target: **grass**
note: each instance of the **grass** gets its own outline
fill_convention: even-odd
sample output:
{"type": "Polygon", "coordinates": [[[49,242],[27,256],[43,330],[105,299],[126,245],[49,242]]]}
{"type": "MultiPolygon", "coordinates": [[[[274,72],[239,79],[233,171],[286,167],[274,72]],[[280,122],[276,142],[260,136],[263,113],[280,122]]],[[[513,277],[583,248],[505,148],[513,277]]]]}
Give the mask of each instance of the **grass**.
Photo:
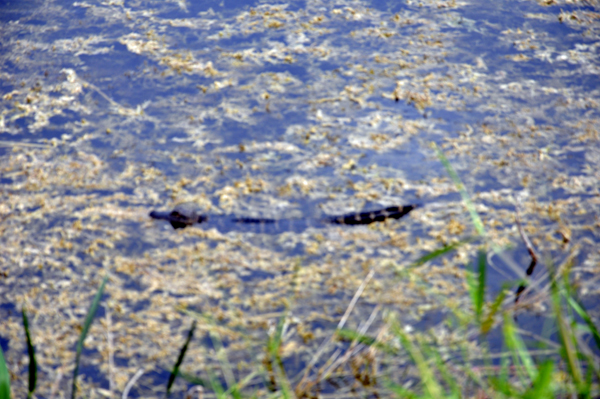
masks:
{"type": "MultiPolygon", "coordinates": [[[[331,334],[335,340],[350,342],[350,347],[361,347],[363,353],[371,351],[381,364],[397,364],[401,359],[412,371],[398,379],[398,368],[390,368],[379,373],[374,369],[369,379],[354,373],[356,380],[381,381],[375,389],[363,383],[364,395],[373,394],[406,398],[545,398],[568,397],[593,398],[600,394],[598,364],[599,357],[583,345],[580,336],[582,331],[591,334],[597,352],[600,348],[600,336],[592,318],[575,295],[575,289],[569,281],[569,267],[561,267],[562,275],[549,270],[547,288],[534,287],[552,302],[551,317],[554,322],[559,343],[556,350],[536,351],[537,342],[527,344],[515,322],[510,290],[524,283],[521,278],[504,287],[495,297],[488,301],[486,247],[501,253],[499,247],[489,242],[482,221],[457,174],[441,152],[435,148],[462,196],[482,244],[471,269],[465,271],[471,302],[470,309],[449,308],[458,322],[449,326],[455,338],[453,342],[442,342],[431,333],[411,332],[402,326],[393,312],[387,313],[386,322],[379,336],[369,336],[358,331],[339,328],[331,334]],[[494,330],[501,335],[503,346],[501,351],[493,353],[484,340],[494,330]],[[475,343],[479,352],[475,355],[468,350],[475,343]]],[[[268,367],[262,370],[274,397],[289,398],[293,384],[288,378],[278,354],[281,347],[281,319],[277,331],[266,343],[269,358],[268,367]],[[274,364],[280,372],[274,374],[274,364]]],[[[425,255],[407,269],[411,269],[442,257],[475,238],[470,238],[433,251],[425,255]]],[[[323,372],[321,368],[312,384],[296,384],[295,397],[315,397],[319,391],[307,389],[325,383],[332,374],[323,372]]],[[[352,360],[360,358],[362,352],[354,351],[352,360]]],[[[229,397],[221,389],[216,396],[229,397]]],[[[333,364],[335,353],[328,362],[333,364]]],[[[239,391],[230,397],[239,397],[239,391]]]]}
{"type": "MultiPolygon", "coordinates": [[[[400,317],[392,310],[383,309],[383,322],[376,335],[365,333],[372,320],[365,321],[362,327],[356,330],[344,328],[344,323],[373,273],[365,279],[337,327],[324,342],[299,376],[289,376],[282,354],[285,341],[286,322],[290,315],[285,311],[265,340],[263,354],[254,356],[253,370],[245,375],[236,372],[230,363],[219,332],[221,327],[210,317],[185,310],[186,314],[195,319],[179,352],[166,384],[166,394],[170,393],[178,377],[190,384],[213,392],[217,398],[272,398],[317,397],[327,384],[330,388],[343,377],[346,382],[333,396],[342,398],[350,391],[355,396],[413,398],[549,398],[566,397],[591,398],[600,396],[600,362],[597,354],[600,349],[600,334],[594,320],[577,296],[576,289],[570,281],[571,259],[555,269],[548,261],[547,285],[539,282],[530,285],[532,291],[544,296],[550,305],[549,318],[554,326],[546,335],[555,337],[553,346],[540,350],[543,339],[527,340],[515,321],[514,306],[510,290],[528,280],[519,279],[505,287],[493,297],[487,288],[488,264],[486,256],[488,249],[496,253],[502,252],[488,237],[482,222],[462,182],[441,151],[433,146],[461,194],[478,236],[453,243],[426,254],[399,274],[398,278],[407,278],[408,271],[444,257],[461,246],[477,240],[481,243],[471,267],[464,270],[470,301],[470,307],[461,307],[447,302],[448,318],[444,326],[445,338],[432,330],[415,331],[400,322],[400,317]],[[204,369],[204,376],[191,375],[183,371],[185,357],[193,342],[198,321],[207,329],[219,367],[204,369]],[[490,348],[487,339],[494,332],[501,338],[502,348],[490,348]],[[590,349],[582,338],[583,334],[590,336],[594,349],[590,349]],[[321,358],[329,352],[329,359],[321,358]]],[[[94,317],[107,281],[105,276],[91,305],[78,342],[73,376],[72,397],[76,396],[78,368],[84,341],[94,317]]],[[[29,396],[33,395],[36,384],[36,361],[27,316],[23,310],[23,321],[29,355],[29,396]]],[[[10,398],[10,375],[0,350],[0,398],[10,398]]],[[[436,293],[425,281],[421,281],[424,290],[434,298],[436,293]]]]}
{"type": "Polygon", "coordinates": [[[0,346],[0,398],[5,398],[10,399],[10,376],[2,350],[0,346]]]}
{"type": "Polygon", "coordinates": [[[193,337],[194,331],[196,327],[196,321],[194,321],[191,327],[184,345],[181,349],[179,355],[172,372],[171,373],[167,385],[167,395],[169,395],[172,386],[177,376],[179,369],[184,358],[189,344],[193,337]]]}
{"type": "Polygon", "coordinates": [[[89,331],[89,329],[94,319],[96,313],[104,291],[104,289],[108,280],[108,274],[103,279],[99,288],[93,300],[85,320],[78,342],[76,350],[75,365],[73,373],[71,396],[72,398],[76,398],[77,386],[77,382],[76,384],[78,374],[80,361],[85,339],[89,331]]]}
{"type": "MultiPolygon", "coordinates": [[[[78,342],[76,350],[75,365],[73,375],[71,397],[75,399],[77,388],[77,379],[81,355],[83,350],[84,342],[94,318],[108,280],[108,274],[103,279],[101,284],[93,300],[85,320],[78,342]]],[[[25,334],[28,352],[29,363],[28,370],[28,398],[33,397],[37,382],[37,363],[35,354],[35,350],[31,336],[28,317],[23,307],[22,312],[23,327],[25,334]]],[[[11,399],[10,382],[10,375],[1,348],[0,349],[0,399],[11,399]]]]}
{"type": "Polygon", "coordinates": [[[32,342],[30,333],[29,328],[29,322],[26,313],[25,309],[23,307],[22,312],[23,325],[25,332],[27,344],[29,360],[29,364],[28,397],[32,396],[35,390],[37,381],[37,364],[35,356],[35,350],[32,342]]]}
{"type": "MultiPolygon", "coordinates": [[[[575,289],[569,282],[568,267],[559,268],[562,274],[549,273],[549,289],[539,289],[552,301],[551,316],[555,325],[559,343],[558,349],[540,353],[535,351],[536,342],[528,345],[515,323],[509,290],[523,283],[523,279],[517,279],[514,284],[505,286],[493,299],[487,300],[486,278],[488,266],[486,259],[486,246],[495,252],[501,252],[498,246],[489,242],[482,221],[457,174],[441,152],[434,148],[462,196],[476,230],[483,242],[472,268],[465,273],[471,300],[471,309],[461,309],[449,307],[458,323],[451,326],[455,339],[452,343],[440,343],[436,337],[418,332],[413,334],[401,326],[393,312],[388,313],[384,329],[386,333],[377,337],[346,329],[339,329],[334,332],[335,339],[350,342],[352,346],[376,353],[381,364],[394,364],[394,360],[403,359],[411,365],[412,375],[399,380],[397,376],[398,369],[385,370],[378,375],[372,375],[369,381],[383,381],[377,389],[385,394],[405,398],[460,398],[464,397],[493,398],[545,398],[568,397],[593,398],[600,394],[600,375],[597,370],[598,356],[581,345],[580,332],[584,331],[592,335],[597,352],[600,348],[600,336],[592,318],[575,295],[575,289]],[[495,328],[501,335],[504,348],[499,352],[493,353],[484,340],[495,328]],[[475,342],[480,352],[474,355],[467,348],[475,342]]],[[[286,375],[281,360],[277,361],[277,354],[281,344],[280,333],[266,343],[272,364],[277,364],[281,372],[274,374],[271,366],[261,372],[271,376],[269,385],[281,388],[273,393],[273,397],[290,397],[291,382],[286,375]]],[[[421,257],[409,270],[441,257],[475,239],[469,239],[445,246],[421,257]]],[[[310,397],[317,395],[317,391],[295,389],[294,393],[299,397],[310,397]]],[[[325,384],[327,373],[317,373],[318,382],[325,384]]],[[[217,397],[225,397],[222,390],[217,397]]],[[[358,359],[359,351],[353,354],[358,359]]],[[[364,389],[368,393],[374,390],[364,389]]]]}

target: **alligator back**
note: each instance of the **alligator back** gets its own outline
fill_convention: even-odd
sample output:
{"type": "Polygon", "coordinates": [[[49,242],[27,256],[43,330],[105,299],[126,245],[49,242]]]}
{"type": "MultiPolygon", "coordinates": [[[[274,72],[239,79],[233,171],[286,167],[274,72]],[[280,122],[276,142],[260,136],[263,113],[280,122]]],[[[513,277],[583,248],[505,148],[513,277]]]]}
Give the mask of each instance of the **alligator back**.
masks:
{"type": "Polygon", "coordinates": [[[346,225],[351,226],[366,225],[391,219],[400,219],[418,206],[413,204],[401,206],[394,206],[379,210],[331,216],[319,219],[308,218],[282,219],[239,217],[231,215],[212,215],[200,214],[194,204],[187,203],[178,206],[171,211],[159,211],[153,210],[150,214],[150,218],[167,220],[174,229],[180,229],[197,223],[201,223],[214,225],[222,232],[234,230],[245,231],[252,230],[264,233],[276,233],[284,231],[300,232],[310,227],[324,227],[328,225],[346,225]]]}

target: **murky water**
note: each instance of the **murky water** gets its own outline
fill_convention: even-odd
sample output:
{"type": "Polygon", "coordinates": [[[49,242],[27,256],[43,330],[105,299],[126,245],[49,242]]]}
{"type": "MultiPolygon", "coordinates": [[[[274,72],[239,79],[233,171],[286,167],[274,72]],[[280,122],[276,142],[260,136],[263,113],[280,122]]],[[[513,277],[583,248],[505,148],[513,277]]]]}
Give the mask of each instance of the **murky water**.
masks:
{"type": "MultiPolygon", "coordinates": [[[[252,361],[252,353],[266,338],[268,327],[286,307],[294,316],[286,358],[296,373],[338,320],[369,270],[377,272],[349,321],[350,328],[367,319],[377,303],[401,312],[403,322],[423,327],[422,316],[440,322],[447,301],[468,306],[463,269],[474,258],[479,241],[413,271],[440,295],[435,299],[395,273],[428,252],[476,233],[456,189],[429,144],[436,142],[464,181],[491,238],[497,245],[513,247],[506,254],[524,270],[530,261],[515,224],[515,204],[519,198],[525,230],[544,259],[557,265],[572,256],[577,260],[573,273],[585,302],[595,307],[600,177],[598,23],[595,3],[583,2],[446,2],[429,0],[420,2],[202,2],[12,2],[0,7],[0,229],[0,339],[12,373],[24,379],[12,383],[17,396],[26,389],[20,308],[27,307],[40,357],[40,396],[49,396],[54,383],[67,392],[75,345],[84,315],[104,273],[111,273],[105,301],[112,317],[93,326],[81,386],[84,391],[108,389],[106,330],[113,333],[112,350],[118,360],[113,370],[114,389],[120,392],[139,367],[147,369],[131,396],[151,396],[165,390],[164,369],[171,368],[191,319],[176,309],[188,308],[215,317],[222,325],[245,330],[253,343],[227,332],[227,342],[238,349],[235,361],[252,361]],[[190,200],[210,214],[276,218],[313,218],[412,203],[425,205],[401,220],[370,227],[332,227],[267,235],[252,231],[221,231],[200,226],[179,231],[147,217],[151,209],[167,209],[190,200]],[[313,329],[317,336],[303,340],[301,332],[313,329]]],[[[216,362],[212,347],[198,344],[189,349],[187,370],[192,373],[216,362]]],[[[517,275],[499,260],[489,284],[493,293],[517,275]]],[[[543,313],[544,303],[533,301],[520,319],[543,313]]]]}

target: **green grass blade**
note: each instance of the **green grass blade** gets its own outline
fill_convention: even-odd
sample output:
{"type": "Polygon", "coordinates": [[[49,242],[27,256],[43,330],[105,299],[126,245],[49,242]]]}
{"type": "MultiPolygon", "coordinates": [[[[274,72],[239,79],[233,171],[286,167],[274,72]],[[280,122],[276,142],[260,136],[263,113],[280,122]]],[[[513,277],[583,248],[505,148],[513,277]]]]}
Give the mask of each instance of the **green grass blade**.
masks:
{"type": "Polygon", "coordinates": [[[463,200],[468,210],[476,230],[480,236],[485,237],[486,233],[484,226],[477,212],[473,203],[470,198],[462,181],[445,156],[443,152],[439,149],[435,143],[431,144],[442,164],[443,164],[454,183],[460,193],[463,200]]]}
{"type": "Polygon", "coordinates": [[[181,371],[182,370],[178,370],[177,376],[180,377],[189,383],[196,385],[199,385],[206,388],[208,385],[206,381],[201,378],[195,376],[181,371]]]}
{"type": "Polygon", "coordinates": [[[456,249],[460,247],[465,244],[472,242],[476,238],[472,237],[457,242],[443,247],[439,249],[433,251],[423,256],[413,263],[410,268],[418,267],[431,260],[443,255],[456,249]]]}
{"type": "Polygon", "coordinates": [[[535,365],[526,346],[518,334],[512,318],[508,312],[505,313],[503,329],[505,341],[509,349],[515,358],[515,366],[518,366],[517,356],[528,375],[530,382],[536,380],[538,375],[535,365]]]}
{"type": "Polygon", "coordinates": [[[5,360],[2,349],[0,346],[0,398],[10,399],[10,376],[5,360]]]}
{"type": "Polygon", "coordinates": [[[540,365],[537,379],[533,382],[532,386],[528,391],[524,393],[523,398],[526,399],[540,399],[544,398],[553,399],[555,396],[554,391],[552,386],[553,382],[553,372],[554,366],[553,361],[549,360],[540,365]]]}
{"type": "Polygon", "coordinates": [[[194,320],[190,329],[185,343],[181,349],[179,355],[171,373],[168,380],[167,389],[167,395],[169,395],[171,387],[175,381],[177,375],[180,367],[183,361],[189,344],[193,336],[194,331],[196,327],[196,320],[194,320]]]}
{"type": "Polygon", "coordinates": [[[405,334],[401,334],[401,341],[403,346],[407,351],[417,366],[423,384],[427,392],[431,398],[441,398],[442,390],[422,353],[417,346],[413,346],[412,342],[408,338],[405,334]]]}
{"type": "Polygon", "coordinates": [[[268,344],[269,353],[270,353],[272,357],[276,358],[279,354],[279,349],[281,345],[282,341],[283,331],[284,323],[285,325],[286,312],[279,318],[277,327],[276,327],[274,335],[269,339],[268,344]]]}
{"type": "Polygon", "coordinates": [[[340,329],[336,331],[337,337],[343,340],[356,341],[359,343],[367,346],[376,348],[378,350],[390,354],[395,355],[399,352],[395,348],[377,341],[376,339],[349,329],[340,329]]]}
{"type": "Polygon", "coordinates": [[[443,390],[440,385],[439,385],[433,372],[420,349],[412,343],[408,335],[401,330],[398,325],[394,324],[392,328],[393,333],[398,337],[403,347],[407,352],[417,367],[421,378],[421,380],[428,397],[433,398],[441,398],[443,390]]]}
{"type": "Polygon", "coordinates": [[[478,260],[478,287],[476,299],[476,313],[478,322],[480,323],[484,304],[485,304],[485,296],[486,274],[486,253],[480,250],[478,260]]]}
{"type": "Polygon", "coordinates": [[[598,348],[600,349],[600,334],[597,328],[588,313],[585,309],[581,303],[574,298],[568,295],[567,300],[569,304],[580,317],[584,320],[591,332],[594,340],[598,348]]]}
{"type": "Polygon", "coordinates": [[[504,353],[501,358],[501,367],[499,376],[499,380],[502,385],[503,386],[510,391],[512,390],[512,386],[510,384],[510,377],[509,373],[510,363],[510,353],[504,353]]]}
{"type": "MultiPolygon", "coordinates": [[[[560,276],[557,276],[552,265],[548,265],[549,276],[551,281],[550,290],[553,309],[562,349],[561,354],[568,365],[568,369],[571,377],[580,394],[585,389],[583,375],[576,343],[575,334],[568,320],[573,318],[563,314],[563,310],[560,293],[569,290],[568,275],[563,275],[564,279],[562,288],[559,286],[560,282],[560,276]]],[[[567,271],[571,266],[567,264],[567,271]]]]}
{"type": "Polygon", "coordinates": [[[476,282],[474,277],[475,271],[469,271],[468,269],[466,274],[469,291],[475,312],[476,320],[481,327],[481,318],[483,311],[483,306],[485,302],[486,261],[486,257],[484,252],[480,250],[478,258],[478,270],[477,272],[478,278],[476,282]]]}
{"type": "Polygon", "coordinates": [[[361,334],[353,330],[343,328],[336,331],[337,337],[343,339],[351,341],[355,340],[359,343],[371,347],[376,345],[376,339],[372,337],[361,334]]]}
{"type": "Polygon", "coordinates": [[[559,291],[556,281],[554,279],[554,274],[551,272],[550,276],[551,280],[551,291],[553,308],[562,348],[562,354],[564,359],[568,365],[570,375],[575,385],[579,389],[581,389],[583,381],[583,377],[576,347],[574,340],[574,334],[567,321],[564,317],[562,313],[559,291]]]}
{"type": "Polygon", "coordinates": [[[207,370],[207,371],[211,385],[212,388],[215,393],[215,396],[220,399],[221,398],[225,399],[226,398],[225,391],[223,387],[220,383],[217,377],[213,374],[211,370],[207,370]]]}
{"type": "Polygon", "coordinates": [[[275,370],[277,371],[277,375],[280,381],[281,393],[284,399],[290,398],[294,396],[291,387],[291,385],[287,377],[280,354],[280,349],[283,337],[283,329],[287,315],[286,311],[280,318],[273,338],[269,339],[268,349],[274,364],[276,365],[275,370]]]}
{"type": "Polygon", "coordinates": [[[35,390],[37,379],[37,366],[35,354],[35,349],[32,343],[29,327],[28,319],[24,307],[22,313],[23,324],[26,336],[27,345],[29,358],[29,374],[28,397],[32,397],[31,396],[35,390]]]}
{"type": "Polygon", "coordinates": [[[235,383],[231,385],[226,392],[226,394],[230,394],[234,399],[242,399],[241,393],[240,390],[238,383],[235,383]]]}
{"type": "Polygon", "coordinates": [[[490,376],[489,379],[490,385],[496,393],[500,393],[504,395],[504,397],[510,398],[518,396],[517,393],[508,381],[507,378],[502,377],[490,376]]]}
{"type": "Polygon", "coordinates": [[[398,398],[409,399],[418,399],[419,397],[418,395],[400,385],[392,382],[385,385],[391,391],[395,393],[398,398]]]}
{"type": "Polygon", "coordinates": [[[232,387],[236,384],[232,368],[227,357],[226,350],[219,335],[218,330],[209,330],[209,336],[212,342],[215,351],[216,357],[219,361],[223,376],[227,385],[228,389],[232,387]]]}
{"type": "Polygon", "coordinates": [[[431,347],[427,345],[423,347],[423,351],[431,358],[434,360],[438,370],[441,376],[444,380],[446,384],[451,390],[452,394],[445,396],[448,398],[456,398],[460,397],[460,393],[462,392],[461,387],[457,384],[456,377],[451,374],[439,351],[435,348],[431,348],[431,347]]]}
{"type": "Polygon", "coordinates": [[[78,373],[80,359],[83,348],[84,342],[90,327],[92,323],[98,308],[106,283],[108,280],[108,274],[103,279],[101,284],[96,295],[93,300],[90,308],[86,317],[83,328],[78,341],[76,355],[74,373],[73,371],[72,393],[71,397],[74,399],[76,394],[77,384],[76,386],[76,381],[78,373]]]}
{"type": "Polygon", "coordinates": [[[485,319],[481,324],[481,333],[486,334],[490,331],[493,325],[495,316],[499,311],[506,296],[506,292],[504,288],[503,288],[489,308],[489,311],[485,319]]]}
{"type": "MultiPolygon", "coordinates": [[[[475,371],[475,367],[472,365],[471,359],[472,349],[468,343],[468,341],[463,341],[458,344],[462,353],[462,363],[459,367],[463,370],[466,376],[470,378],[470,380],[480,387],[484,391],[488,389],[488,382],[486,378],[480,375],[475,371]]],[[[489,358],[486,356],[484,356],[484,360],[486,365],[490,366],[489,358]]]]}
{"type": "Polygon", "coordinates": [[[254,371],[247,376],[242,379],[243,380],[235,384],[226,391],[226,394],[231,394],[234,398],[238,398],[240,399],[242,398],[241,394],[241,390],[256,376],[260,374],[258,371],[254,371]]]}
{"type": "Polygon", "coordinates": [[[465,274],[467,286],[470,298],[473,305],[473,307],[476,313],[477,292],[478,290],[477,288],[477,284],[475,276],[475,272],[469,268],[465,268],[465,274]]]}
{"type": "Polygon", "coordinates": [[[510,356],[508,353],[503,353],[501,357],[501,365],[500,372],[498,376],[490,376],[489,379],[490,384],[494,390],[500,393],[509,398],[517,396],[517,393],[513,387],[510,382],[509,376],[510,356]]]}

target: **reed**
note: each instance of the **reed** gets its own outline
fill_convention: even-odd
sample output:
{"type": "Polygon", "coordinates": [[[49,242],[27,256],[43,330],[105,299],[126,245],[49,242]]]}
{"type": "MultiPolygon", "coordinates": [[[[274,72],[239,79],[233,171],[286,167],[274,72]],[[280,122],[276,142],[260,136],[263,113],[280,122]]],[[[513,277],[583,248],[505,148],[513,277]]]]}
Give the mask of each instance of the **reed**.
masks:
{"type": "MultiPolygon", "coordinates": [[[[552,261],[546,261],[547,273],[542,281],[533,281],[524,273],[512,283],[505,284],[498,294],[492,295],[487,285],[489,263],[486,257],[488,250],[500,255],[503,250],[490,240],[475,206],[457,173],[441,151],[433,147],[461,194],[477,235],[444,246],[420,257],[397,274],[398,279],[408,278],[410,271],[442,259],[463,245],[479,241],[478,251],[472,254],[473,263],[464,270],[470,306],[457,306],[441,297],[423,280],[417,282],[427,295],[445,305],[448,315],[445,326],[453,340],[444,341],[432,331],[413,331],[401,322],[395,310],[383,309],[383,324],[376,335],[365,333],[382,306],[376,306],[370,319],[365,321],[360,329],[347,329],[344,324],[374,274],[371,270],[358,289],[337,326],[323,342],[301,373],[295,376],[289,374],[282,356],[289,310],[283,311],[265,339],[261,356],[253,355],[252,371],[244,375],[233,370],[221,336],[222,330],[244,336],[243,332],[227,330],[211,317],[185,309],[178,309],[194,320],[182,347],[172,352],[178,354],[166,385],[167,396],[172,391],[177,376],[193,386],[186,397],[211,390],[218,399],[317,397],[321,385],[341,375],[356,382],[351,388],[364,396],[411,398],[551,398],[566,397],[591,398],[600,396],[600,333],[592,316],[577,296],[577,292],[570,280],[571,258],[554,269],[552,261]],[[529,289],[544,297],[551,305],[549,310],[554,329],[545,333],[558,337],[552,345],[544,345],[549,341],[536,336],[531,340],[523,339],[527,332],[519,329],[515,320],[515,304],[510,291],[519,286],[516,299],[529,289]],[[214,349],[218,367],[207,367],[202,377],[183,372],[185,356],[194,344],[193,338],[198,324],[206,331],[214,349]],[[493,332],[501,336],[502,348],[490,348],[487,339],[493,332]],[[591,350],[582,338],[583,333],[589,335],[595,348],[591,350]],[[327,353],[331,354],[327,360],[322,356],[327,353]]],[[[76,396],[78,370],[84,342],[101,300],[108,277],[104,277],[86,317],[77,347],[73,377],[72,398],[76,396]]],[[[23,309],[23,321],[29,356],[29,396],[33,395],[37,381],[35,353],[26,314],[23,309]]],[[[0,349],[0,398],[10,398],[10,375],[0,349]]],[[[349,392],[341,389],[331,397],[344,397],[349,392]]],[[[526,244],[531,255],[537,259],[531,244],[526,244]]],[[[519,229],[524,241],[529,242],[524,232],[519,229]]],[[[135,381],[127,386],[127,396],[135,381]]]]}

